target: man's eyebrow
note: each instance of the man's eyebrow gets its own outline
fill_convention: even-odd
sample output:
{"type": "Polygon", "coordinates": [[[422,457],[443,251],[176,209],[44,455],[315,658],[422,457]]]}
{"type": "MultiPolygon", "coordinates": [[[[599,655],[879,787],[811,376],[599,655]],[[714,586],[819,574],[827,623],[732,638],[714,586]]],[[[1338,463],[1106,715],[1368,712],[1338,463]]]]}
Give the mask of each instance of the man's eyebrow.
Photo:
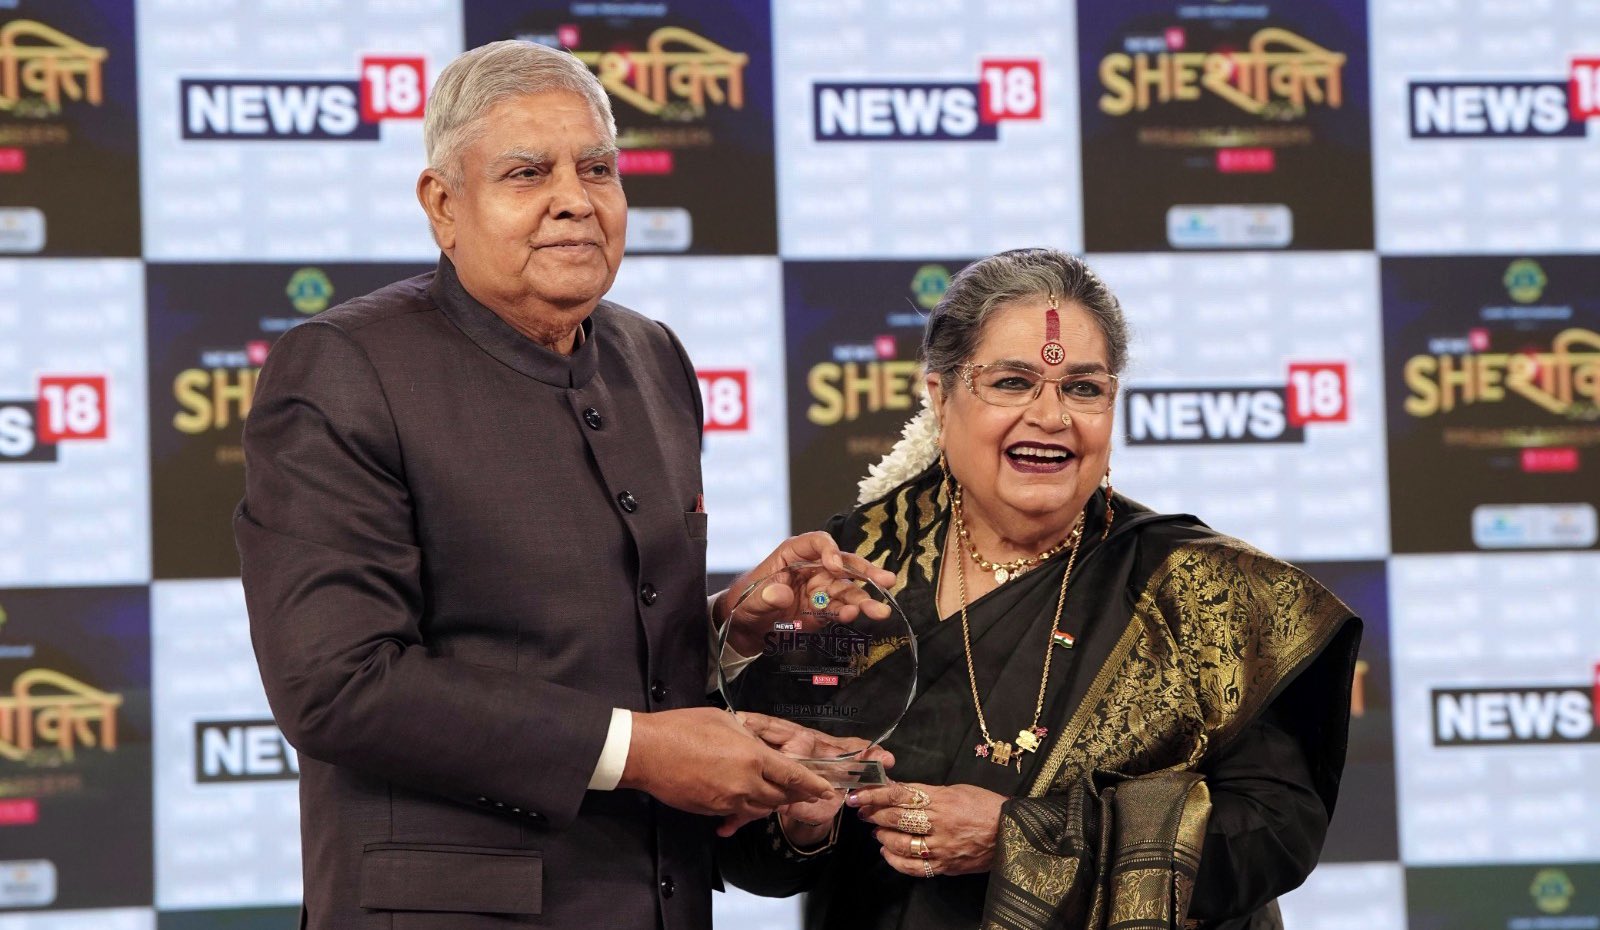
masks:
{"type": "Polygon", "coordinates": [[[552,159],[548,152],[539,151],[517,148],[512,148],[501,153],[490,162],[491,168],[497,170],[501,167],[512,164],[541,165],[550,163],[552,159]]]}
{"type": "Polygon", "coordinates": [[[606,160],[614,158],[620,153],[616,145],[609,143],[600,143],[580,151],[577,156],[577,161],[581,162],[599,160],[606,160]]]}

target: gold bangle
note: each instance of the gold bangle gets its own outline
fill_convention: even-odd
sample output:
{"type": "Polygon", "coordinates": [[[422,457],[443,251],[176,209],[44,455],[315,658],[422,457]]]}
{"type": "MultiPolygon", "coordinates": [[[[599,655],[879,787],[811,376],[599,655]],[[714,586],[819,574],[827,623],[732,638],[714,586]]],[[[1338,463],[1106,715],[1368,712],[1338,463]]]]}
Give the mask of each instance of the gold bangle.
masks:
{"type": "Polygon", "coordinates": [[[829,834],[822,844],[809,849],[801,848],[789,838],[784,828],[782,815],[774,812],[771,816],[775,831],[782,842],[786,856],[804,859],[814,857],[830,851],[836,843],[839,834],[842,809],[834,816],[829,834]]]}

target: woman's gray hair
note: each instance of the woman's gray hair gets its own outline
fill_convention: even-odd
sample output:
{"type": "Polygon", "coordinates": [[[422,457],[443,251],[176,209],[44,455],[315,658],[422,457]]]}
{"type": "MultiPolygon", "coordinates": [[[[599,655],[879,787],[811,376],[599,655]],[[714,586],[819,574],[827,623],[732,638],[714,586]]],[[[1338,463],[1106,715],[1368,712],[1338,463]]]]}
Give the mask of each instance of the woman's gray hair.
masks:
{"type": "Polygon", "coordinates": [[[968,265],[953,277],[941,301],[932,309],[926,324],[920,358],[929,373],[939,374],[944,391],[952,389],[959,366],[971,359],[982,336],[983,326],[995,309],[1020,300],[1046,299],[1053,293],[1063,306],[1075,304],[1084,308],[1099,326],[1107,345],[1110,372],[1120,374],[1127,362],[1129,336],[1121,304],[1101,279],[1079,258],[1050,248],[1026,248],[1002,252],[968,265]]]}
{"type": "Polygon", "coordinates": [[[606,130],[609,140],[615,141],[616,127],[607,93],[589,68],[568,52],[521,40],[504,40],[486,44],[463,53],[444,68],[430,94],[424,119],[423,134],[428,165],[454,186],[461,181],[460,153],[483,131],[482,117],[495,105],[511,97],[566,90],[583,96],[606,130]]]}

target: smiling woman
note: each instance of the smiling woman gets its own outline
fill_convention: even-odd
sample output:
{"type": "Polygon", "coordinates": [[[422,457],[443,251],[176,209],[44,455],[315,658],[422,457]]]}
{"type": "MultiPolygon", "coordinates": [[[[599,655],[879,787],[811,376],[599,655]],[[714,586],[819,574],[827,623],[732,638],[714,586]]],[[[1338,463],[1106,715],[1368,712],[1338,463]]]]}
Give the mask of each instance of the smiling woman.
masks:
{"type": "Polygon", "coordinates": [[[842,548],[897,573],[892,592],[914,625],[919,653],[917,697],[885,747],[895,756],[892,786],[859,790],[837,826],[813,804],[744,830],[723,850],[722,873],[740,887],[772,896],[805,891],[808,928],[1104,928],[1137,916],[1139,926],[1253,928],[1277,926],[1276,896],[1297,886],[1315,865],[1339,786],[1359,619],[1300,571],[1183,515],[1160,515],[1113,491],[1109,482],[1115,394],[1128,355],[1126,327],[1118,300],[1081,260],[1049,249],[1003,252],[962,270],[928,318],[922,347],[928,403],[897,448],[864,484],[861,502],[826,526],[842,548]],[[1111,882],[1133,868],[1140,880],[1111,882]]]}

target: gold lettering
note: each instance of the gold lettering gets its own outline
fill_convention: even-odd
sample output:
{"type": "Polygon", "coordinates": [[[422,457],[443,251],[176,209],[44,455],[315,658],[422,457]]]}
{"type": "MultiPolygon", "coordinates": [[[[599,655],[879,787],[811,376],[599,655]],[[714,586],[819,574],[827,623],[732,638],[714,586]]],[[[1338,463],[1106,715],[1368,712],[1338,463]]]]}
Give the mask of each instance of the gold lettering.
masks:
{"type": "Polygon", "coordinates": [[[249,414],[259,369],[255,368],[232,369],[218,368],[209,370],[191,369],[180,372],[174,380],[174,395],[182,409],[173,416],[173,425],[180,431],[192,435],[229,427],[236,420],[241,421],[249,414]]]}
{"type": "Polygon", "coordinates": [[[15,761],[25,760],[36,748],[36,737],[46,743],[53,743],[65,760],[72,760],[78,746],[115,751],[117,747],[116,710],[123,702],[122,696],[101,691],[57,671],[40,668],[19,673],[13,684],[12,697],[0,698],[0,756],[15,761]],[[58,693],[37,693],[35,687],[44,687],[58,693]],[[100,726],[98,735],[90,725],[97,722],[100,726]]]}
{"type": "Polygon", "coordinates": [[[1102,83],[1107,92],[1099,98],[1098,105],[1101,111],[1113,116],[1123,116],[1132,110],[1134,98],[1133,87],[1126,76],[1132,65],[1131,57],[1122,53],[1114,53],[1108,55],[1102,60],[1099,71],[1102,83]]]}
{"type": "Polygon", "coordinates": [[[22,99],[23,90],[43,99],[51,111],[59,111],[63,97],[76,101],[85,100],[94,107],[102,104],[102,67],[109,54],[105,48],[90,46],[42,23],[31,20],[15,20],[0,27],[0,111],[11,111],[22,99]],[[22,44],[21,39],[34,40],[22,44]]]}
{"type": "Polygon", "coordinates": [[[1101,60],[1100,78],[1107,91],[1099,100],[1100,110],[1114,116],[1126,115],[1131,109],[1146,110],[1154,103],[1200,100],[1202,87],[1247,112],[1261,115],[1276,101],[1300,112],[1310,103],[1336,109],[1342,106],[1342,69],[1348,56],[1328,50],[1287,30],[1270,26],[1259,31],[1251,39],[1248,52],[1163,52],[1156,55],[1113,53],[1101,60]]]}
{"type": "Polygon", "coordinates": [[[852,422],[860,417],[863,407],[859,400],[862,396],[866,397],[865,409],[869,411],[880,409],[881,401],[880,381],[877,377],[876,365],[869,363],[864,366],[854,362],[848,362],[843,367],[842,391],[845,399],[845,418],[852,422]]]}
{"type": "Polygon", "coordinates": [[[704,116],[707,103],[739,110],[744,106],[743,71],[749,60],[749,55],[734,52],[682,27],[662,27],[651,33],[644,51],[573,52],[574,56],[595,70],[603,86],[620,99],[651,115],[658,115],[669,106],[668,92],[685,101],[696,116],[704,116]],[[691,50],[668,50],[669,42],[684,46],[691,50]]]}
{"type": "Polygon", "coordinates": [[[812,423],[823,426],[831,426],[840,422],[843,414],[843,396],[836,387],[840,376],[840,367],[837,363],[825,362],[814,366],[808,374],[807,383],[813,397],[817,402],[807,408],[807,419],[812,423]]]}
{"type": "Polygon", "coordinates": [[[1413,393],[1403,401],[1404,410],[1413,417],[1428,417],[1438,412],[1440,407],[1439,389],[1431,378],[1437,370],[1437,364],[1433,356],[1419,355],[1408,359],[1404,367],[1404,381],[1413,393]]]}

